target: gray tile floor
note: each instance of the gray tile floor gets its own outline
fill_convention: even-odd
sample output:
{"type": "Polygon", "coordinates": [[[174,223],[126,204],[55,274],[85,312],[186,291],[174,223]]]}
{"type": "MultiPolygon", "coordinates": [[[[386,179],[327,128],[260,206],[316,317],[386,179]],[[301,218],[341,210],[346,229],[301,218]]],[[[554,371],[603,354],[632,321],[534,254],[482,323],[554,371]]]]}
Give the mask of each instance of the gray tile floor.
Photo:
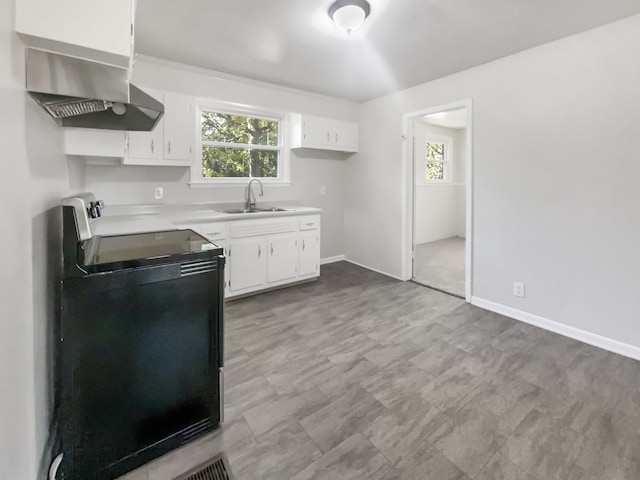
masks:
{"type": "Polygon", "coordinates": [[[226,421],[221,432],[208,435],[122,478],[168,480],[222,451],[227,454],[236,480],[380,479],[487,480],[636,480],[640,478],[640,363],[465,304],[462,300],[407,282],[397,281],[341,261],[323,267],[320,281],[227,303],[226,313],[226,421]]]}
{"type": "Polygon", "coordinates": [[[415,281],[424,285],[432,287],[461,297],[465,297],[465,239],[460,237],[452,237],[444,239],[415,245],[413,275],[415,281]]]}

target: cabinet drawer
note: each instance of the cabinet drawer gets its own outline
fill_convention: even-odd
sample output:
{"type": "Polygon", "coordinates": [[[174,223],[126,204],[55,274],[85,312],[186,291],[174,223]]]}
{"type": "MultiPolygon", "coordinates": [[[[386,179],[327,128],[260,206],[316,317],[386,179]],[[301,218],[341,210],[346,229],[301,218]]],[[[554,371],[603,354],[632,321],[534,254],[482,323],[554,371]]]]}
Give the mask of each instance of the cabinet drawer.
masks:
{"type": "Polygon", "coordinates": [[[317,230],[320,226],[320,217],[316,215],[317,216],[307,216],[299,218],[299,228],[301,231],[306,230],[317,230]]]}
{"type": "Polygon", "coordinates": [[[227,224],[221,223],[210,223],[202,226],[201,230],[201,234],[209,240],[218,240],[225,239],[229,237],[228,230],[229,228],[227,224]]]}
{"type": "Polygon", "coordinates": [[[238,238],[292,232],[297,231],[298,227],[296,219],[286,218],[278,218],[280,219],[260,220],[253,220],[233,222],[230,226],[230,238],[238,238]]]}

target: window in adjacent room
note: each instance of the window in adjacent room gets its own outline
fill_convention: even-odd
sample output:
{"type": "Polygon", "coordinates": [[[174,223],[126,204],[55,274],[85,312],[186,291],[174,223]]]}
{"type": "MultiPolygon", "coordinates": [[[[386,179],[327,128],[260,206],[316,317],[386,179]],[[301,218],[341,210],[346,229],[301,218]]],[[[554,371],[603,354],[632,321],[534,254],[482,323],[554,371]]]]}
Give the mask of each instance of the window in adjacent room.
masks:
{"type": "Polygon", "coordinates": [[[200,153],[195,170],[192,174],[192,181],[204,183],[240,183],[251,177],[257,177],[268,183],[288,183],[288,160],[285,155],[284,140],[284,114],[280,114],[242,109],[221,105],[202,103],[198,108],[200,140],[200,153]]]}
{"type": "Polygon", "coordinates": [[[451,142],[447,140],[428,139],[425,146],[424,183],[441,182],[451,182],[451,167],[450,156],[451,142]]]}

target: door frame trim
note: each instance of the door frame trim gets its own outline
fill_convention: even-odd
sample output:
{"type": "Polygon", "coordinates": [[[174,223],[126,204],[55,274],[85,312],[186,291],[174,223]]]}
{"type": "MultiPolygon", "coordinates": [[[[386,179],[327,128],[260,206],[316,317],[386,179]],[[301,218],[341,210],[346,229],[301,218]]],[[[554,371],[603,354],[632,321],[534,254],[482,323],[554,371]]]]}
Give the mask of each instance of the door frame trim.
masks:
{"type": "Polygon", "coordinates": [[[414,120],[425,115],[463,108],[466,108],[466,191],[466,227],[465,258],[466,262],[465,275],[465,300],[470,303],[473,292],[472,284],[473,276],[473,174],[472,116],[472,99],[468,98],[446,104],[405,113],[402,122],[403,141],[402,156],[403,160],[402,167],[403,189],[402,202],[402,248],[401,252],[402,264],[402,278],[409,281],[412,277],[412,251],[414,244],[415,212],[415,195],[414,128],[414,120]]]}

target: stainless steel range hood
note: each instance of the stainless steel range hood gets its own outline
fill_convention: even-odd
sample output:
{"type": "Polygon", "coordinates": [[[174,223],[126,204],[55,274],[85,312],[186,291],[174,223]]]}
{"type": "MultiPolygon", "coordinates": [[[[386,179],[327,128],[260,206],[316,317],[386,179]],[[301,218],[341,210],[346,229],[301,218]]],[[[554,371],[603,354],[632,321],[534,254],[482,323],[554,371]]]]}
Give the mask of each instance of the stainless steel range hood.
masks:
{"type": "Polygon", "coordinates": [[[135,131],[151,131],[165,112],[162,104],[130,83],[126,69],[30,48],[27,48],[26,67],[26,88],[29,94],[62,126],[135,131]]]}

